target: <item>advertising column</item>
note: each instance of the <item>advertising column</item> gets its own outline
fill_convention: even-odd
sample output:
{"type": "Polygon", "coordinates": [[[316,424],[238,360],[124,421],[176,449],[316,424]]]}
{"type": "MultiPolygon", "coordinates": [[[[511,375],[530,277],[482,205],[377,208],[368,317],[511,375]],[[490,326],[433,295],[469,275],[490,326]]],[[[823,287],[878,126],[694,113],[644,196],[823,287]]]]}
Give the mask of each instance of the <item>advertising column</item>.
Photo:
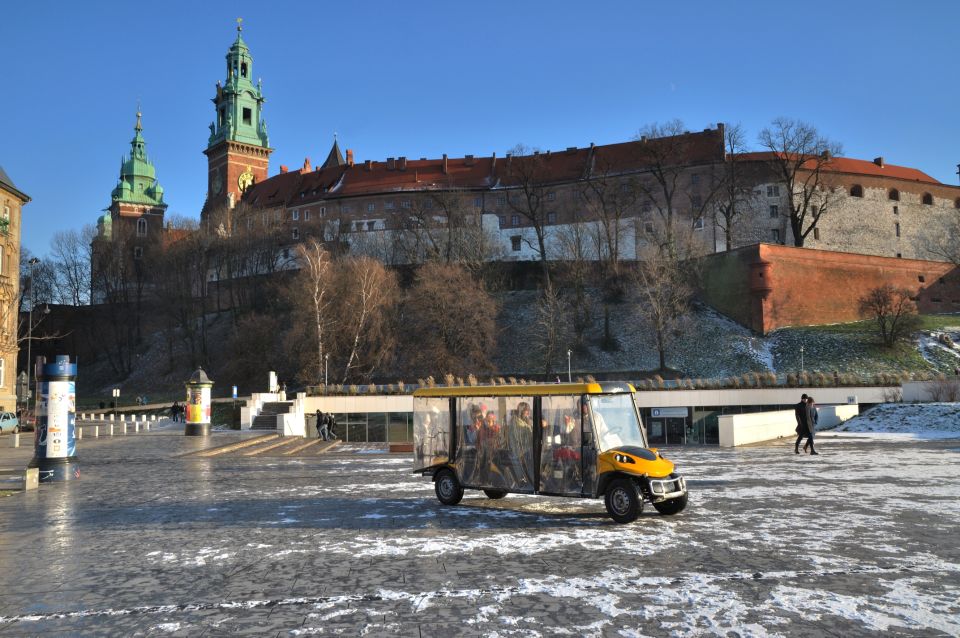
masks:
{"type": "Polygon", "coordinates": [[[186,413],[185,436],[205,436],[210,434],[211,424],[211,390],[213,383],[202,369],[198,368],[185,385],[187,393],[186,402],[186,413]]]}
{"type": "Polygon", "coordinates": [[[77,368],[76,363],[70,363],[69,356],[57,355],[54,363],[47,363],[45,358],[38,356],[36,369],[38,392],[36,400],[36,416],[35,451],[29,467],[38,468],[40,483],[79,479],[80,471],[76,449],[75,426],[75,383],[77,368]]]}

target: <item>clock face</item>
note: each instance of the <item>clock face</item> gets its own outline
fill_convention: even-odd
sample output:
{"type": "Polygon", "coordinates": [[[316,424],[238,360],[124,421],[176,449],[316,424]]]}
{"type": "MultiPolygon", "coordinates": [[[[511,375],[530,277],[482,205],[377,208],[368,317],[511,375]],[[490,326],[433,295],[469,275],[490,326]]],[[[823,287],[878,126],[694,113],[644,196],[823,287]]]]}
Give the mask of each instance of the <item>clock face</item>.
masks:
{"type": "Polygon", "coordinates": [[[243,191],[251,185],[253,184],[253,175],[249,168],[239,176],[238,181],[238,185],[241,191],[243,191]]]}
{"type": "Polygon", "coordinates": [[[211,181],[211,188],[212,192],[216,195],[221,193],[223,186],[223,178],[218,168],[214,174],[211,181]]]}

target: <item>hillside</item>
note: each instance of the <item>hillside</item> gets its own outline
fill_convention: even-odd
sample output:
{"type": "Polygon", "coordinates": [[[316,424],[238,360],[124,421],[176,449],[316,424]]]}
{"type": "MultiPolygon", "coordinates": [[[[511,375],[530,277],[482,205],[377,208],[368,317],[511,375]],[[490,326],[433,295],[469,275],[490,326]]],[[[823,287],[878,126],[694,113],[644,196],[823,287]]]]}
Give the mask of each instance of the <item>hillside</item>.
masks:
{"type": "MultiPolygon", "coordinates": [[[[907,341],[890,350],[879,347],[870,322],[801,328],[782,328],[763,338],[707,307],[698,306],[681,327],[667,354],[667,366],[683,378],[718,378],[768,370],[779,374],[800,371],[802,345],[804,371],[837,372],[867,376],[883,372],[953,372],[960,363],[960,349],[953,344],[960,339],[960,316],[939,315],[923,317],[923,329],[907,341]]],[[[629,301],[611,306],[610,327],[619,347],[607,352],[599,347],[603,329],[603,311],[598,302],[583,347],[574,351],[571,358],[573,376],[600,375],[634,379],[648,375],[659,365],[651,331],[639,321],[636,303],[629,301]]],[[[79,392],[88,397],[109,397],[111,387],[122,386],[122,400],[128,405],[136,395],[147,393],[151,400],[171,400],[182,396],[183,382],[192,372],[182,353],[175,349],[172,369],[164,332],[148,335],[148,346],[138,359],[138,367],[128,379],[116,379],[104,361],[80,366],[79,392]]],[[[498,349],[492,358],[501,375],[542,379],[543,367],[535,352],[536,292],[515,291],[500,294],[498,349]]],[[[207,371],[216,382],[215,396],[226,396],[233,381],[225,374],[226,356],[220,348],[229,338],[230,322],[226,315],[208,317],[212,364],[207,371]]],[[[565,347],[553,363],[554,374],[565,376],[567,364],[565,347]]],[[[395,382],[400,376],[386,370],[379,382],[395,382]]],[[[259,389],[240,386],[241,394],[259,389]]],[[[265,383],[268,370],[261,372],[265,383]]]]}

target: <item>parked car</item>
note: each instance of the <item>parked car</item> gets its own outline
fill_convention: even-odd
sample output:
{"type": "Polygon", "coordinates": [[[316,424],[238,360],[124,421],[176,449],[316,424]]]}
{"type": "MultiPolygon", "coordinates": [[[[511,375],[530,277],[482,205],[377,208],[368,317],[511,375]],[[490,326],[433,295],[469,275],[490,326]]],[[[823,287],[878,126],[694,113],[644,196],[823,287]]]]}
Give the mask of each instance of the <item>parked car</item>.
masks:
{"type": "Polygon", "coordinates": [[[15,414],[11,412],[2,412],[0,415],[0,433],[12,433],[21,431],[19,420],[15,414]]]}

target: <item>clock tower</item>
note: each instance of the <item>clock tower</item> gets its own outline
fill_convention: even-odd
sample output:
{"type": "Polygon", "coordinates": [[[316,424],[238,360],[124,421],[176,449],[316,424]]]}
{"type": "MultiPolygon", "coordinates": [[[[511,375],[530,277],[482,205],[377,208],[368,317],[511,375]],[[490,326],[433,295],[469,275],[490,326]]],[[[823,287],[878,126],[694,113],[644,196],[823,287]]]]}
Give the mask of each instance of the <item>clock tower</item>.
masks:
{"type": "Polygon", "coordinates": [[[210,125],[208,145],[204,152],[208,159],[208,187],[206,200],[200,217],[203,223],[223,222],[209,219],[215,211],[232,209],[239,201],[243,191],[251,185],[267,178],[269,159],[272,150],[269,146],[266,124],[262,117],[262,106],[265,100],[262,94],[260,80],[255,86],[252,81],[253,58],[241,36],[242,30],[241,20],[238,18],[237,37],[226,54],[227,72],[225,83],[217,82],[215,96],[212,100],[215,106],[215,120],[210,125]]]}

